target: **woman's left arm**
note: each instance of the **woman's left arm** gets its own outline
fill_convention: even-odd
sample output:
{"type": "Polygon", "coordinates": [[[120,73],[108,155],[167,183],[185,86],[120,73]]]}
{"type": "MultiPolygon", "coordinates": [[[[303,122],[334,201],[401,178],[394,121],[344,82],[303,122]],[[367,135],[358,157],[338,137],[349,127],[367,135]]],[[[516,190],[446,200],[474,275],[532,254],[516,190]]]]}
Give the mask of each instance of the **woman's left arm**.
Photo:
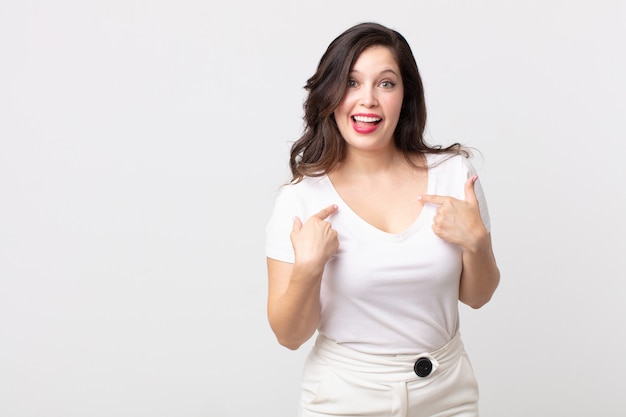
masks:
{"type": "Polygon", "coordinates": [[[420,201],[439,205],[436,215],[433,220],[433,230],[435,234],[447,242],[455,244],[461,247],[463,251],[462,259],[463,269],[460,280],[459,300],[473,308],[480,308],[490,300],[498,285],[500,278],[500,273],[496,263],[492,248],[491,237],[480,216],[479,204],[475,194],[474,185],[477,179],[476,174],[468,179],[465,185],[465,200],[459,200],[452,197],[433,195],[427,195],[421,196],[420,201]]]}
{"type": "Polygon", "coordinates": [[[459,299],[462,302],[475,309],[479,308],[486,304],[491,298],[499,283],[500,275],[492,249],[491,238],[490,234],[487,232],[477,240],[475,245],[463,248],[463,269],[460,280],[459,299]]]}

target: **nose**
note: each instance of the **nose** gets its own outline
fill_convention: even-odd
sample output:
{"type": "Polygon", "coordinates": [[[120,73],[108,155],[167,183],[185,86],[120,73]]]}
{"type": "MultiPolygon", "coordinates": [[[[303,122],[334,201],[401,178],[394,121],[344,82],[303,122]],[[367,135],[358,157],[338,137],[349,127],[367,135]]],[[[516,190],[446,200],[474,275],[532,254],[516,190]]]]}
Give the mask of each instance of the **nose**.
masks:
{"type": "Polygon", "coordinates": [[[363,106],[370,108],[374,107],[378,105],[375,88],[371,87],[366,87],[361,89],[361,93],[360,101],[363,106]]]}

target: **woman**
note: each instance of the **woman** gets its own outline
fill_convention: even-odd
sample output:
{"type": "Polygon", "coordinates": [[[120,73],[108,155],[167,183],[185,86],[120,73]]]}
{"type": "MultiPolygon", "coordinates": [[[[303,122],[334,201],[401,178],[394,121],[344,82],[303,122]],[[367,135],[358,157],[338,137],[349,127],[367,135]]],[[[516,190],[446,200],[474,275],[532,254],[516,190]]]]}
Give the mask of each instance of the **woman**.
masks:
{"type": "Polygon", "coordinates": [[[468,153],[458,144],[445,148],[428,146],[423,139],[426,116],[423,88],[418,69],[407,41],[398,33],[378,24],[364,23],[349,29],[331,43],[305,88],[310,92],[305,103],[305,129],[302,137],[292,145],[290,164],[294,179],[282,189],[267,227],[268,319],[280,344],[295,350],[318,330],[316,343],[305,364],[300,410],[300,416],[477,416],[478,388],[458,332],[458,300],[477,309],[489,301],[499,282],[499,272],[492,251],[487,206],[475,172],[467,160],[468,153]]]}

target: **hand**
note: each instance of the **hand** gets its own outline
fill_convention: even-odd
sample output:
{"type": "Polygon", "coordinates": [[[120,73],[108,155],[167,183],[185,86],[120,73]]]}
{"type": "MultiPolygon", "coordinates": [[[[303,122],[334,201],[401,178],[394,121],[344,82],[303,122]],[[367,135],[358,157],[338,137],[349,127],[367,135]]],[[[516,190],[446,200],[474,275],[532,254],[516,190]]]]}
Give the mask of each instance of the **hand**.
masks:
{"type": "Polygon", "coordinates": [[[478,201],[475,194],[474,185],[478,177],[474,175],[465,182],[464,192],[465,196],[463,201],[448,196],[430,195],[421,196],[419,200],[426,203],[439,205],[432,228],[436,235],[447,242],[461,246],[465,250],[476,251],[480,245],[489,234],[485,227],[480,216],[478,201]]]}
{"type": "Polygon", "coordinates": [[[332,227],[331,223],[325,220],[330,216],[335,213],[338,209],[336,205],[331,205],[312,216],[303,224],[299,218],[295,216],[291,236],[291,241],[294,248],[296,263],[303,264],[309,264],[313,267],[321,268],[322,269],[330,257],[337,251],[339,244],[337,233],[332,227]]]}

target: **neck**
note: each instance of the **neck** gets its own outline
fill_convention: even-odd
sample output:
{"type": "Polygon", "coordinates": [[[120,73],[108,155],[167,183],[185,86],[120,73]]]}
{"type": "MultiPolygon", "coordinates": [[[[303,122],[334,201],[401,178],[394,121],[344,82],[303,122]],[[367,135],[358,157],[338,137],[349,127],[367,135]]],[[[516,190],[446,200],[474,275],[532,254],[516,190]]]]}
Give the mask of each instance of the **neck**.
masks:
{"type": "Polygon", "coordinates": [[[379,150],[370,152],[350,149],[346,154],[345,158],[337,167],[341,174],[374,176],[400,168],[405,166],[406,160],[401,151],[394,147],[384,150],[379,150]]]}

